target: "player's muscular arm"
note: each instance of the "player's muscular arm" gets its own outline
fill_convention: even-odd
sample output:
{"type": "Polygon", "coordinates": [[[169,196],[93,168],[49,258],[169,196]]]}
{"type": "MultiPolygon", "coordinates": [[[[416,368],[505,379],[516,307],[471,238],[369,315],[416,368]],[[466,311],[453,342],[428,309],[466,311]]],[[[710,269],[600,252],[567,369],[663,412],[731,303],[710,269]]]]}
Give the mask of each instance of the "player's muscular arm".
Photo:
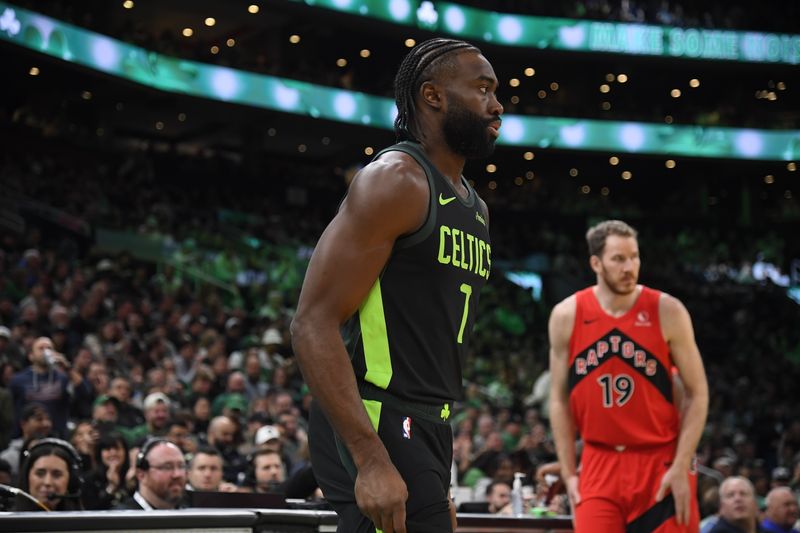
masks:
{"type": "Polygon", "coordinates": [[[676,502],[676,512],[679,523],[687,523],[689,519],[689,495],[687,475],[706,421],[708,406],[708,388],[703,363],[696,343],[690,315],[681,302],[674,297],[664,294],[659,301],[659,310],[664,338],[668,342],[673,360],[678,369],[684,393],[680,432],[676,451],[672,466],[665,476],[657,496],[659,500],[666,495],[668,489],[672,491],[676,502]]]}
{"type": "Polygon", "coordinates": [[[548,326],[550,346],[549,364],[551,373],[550,418],[559,462],[561,466],[562,477],[567,487],[568,494],[573,505],[580,503],[580,496],[577,489],[575,435],[576,431],[569,407],[568,388],[569,340],[571,336],[576,310],[576,298],[572,296],[557,305],[552,311],[548,326]]]}
{"type": "Polygon", "coordinates": [[[421,168],[406,154],[391,152],[366,167],[354,180],[339,212],[321,236],[310,262],[291,329],[293,346],[305,380],[313,394],[351,454],[358,471],[356,482],[356,499],[362,511],[384,532],[405,532],[406,488],[371,424],[358,394],[355,377],[339,329],[364,300],[388,260],[396,238],[420,228],[427,216],[429,193],[427,181],[421,168]]]}

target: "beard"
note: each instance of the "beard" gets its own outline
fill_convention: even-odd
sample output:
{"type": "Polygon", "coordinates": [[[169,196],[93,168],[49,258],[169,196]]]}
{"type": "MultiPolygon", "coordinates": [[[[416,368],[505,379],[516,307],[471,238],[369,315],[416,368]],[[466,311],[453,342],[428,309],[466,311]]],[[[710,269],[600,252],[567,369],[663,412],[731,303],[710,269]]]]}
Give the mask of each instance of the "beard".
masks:
{"type": "Polygon", "coordinates": [[[446,112],[443,123],[443,132],[446,143],[453,152],[469,159],[487,157],[493,153],[495,146],[495,138],[490,135],[488,130],[489,124],[499,118],[484,119],[467,109],[460,100],[450,95],[451,104],[446,112]]]}
{"type": "Polygon", "coordinates": [[[615,280],[610,276],[604,270],[602,274],[605,284],[611,291],[613,293],[620,296],[628,295],[636,291],[638,280],[638,276],[634,275],[631,275],[630,280],[615,280]]]}
{"type": "Polygon", "coordinates": [[[166,487],[165,494],[160,497],[169,503],[176,504],[180,503],[184,496],[184,489],[185,481],[181,485],[171,483],[166,487]]]}

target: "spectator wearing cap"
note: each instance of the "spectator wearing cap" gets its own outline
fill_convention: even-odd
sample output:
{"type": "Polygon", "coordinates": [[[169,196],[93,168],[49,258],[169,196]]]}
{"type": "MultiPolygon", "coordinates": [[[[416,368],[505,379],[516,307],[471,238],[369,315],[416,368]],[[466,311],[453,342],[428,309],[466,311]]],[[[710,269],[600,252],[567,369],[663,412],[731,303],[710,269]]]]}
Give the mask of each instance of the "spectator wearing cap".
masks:
{"type": "Polygon", "coordinates": [[[257,430],[255,434],[254,441],[256,448],[272,449],[278,451],[282,451],[281,433],[280,429],[274,425],[264,425],[257,430]]]}
{"type": "Polygon", "coordinates": [[[118,408],[119,402],[113,397],[106,394],[102,394],[96,398],[93,405],[92,416],[92,420],[97,428],[101,428],[105,431],[109,431],[116,428],[118,424],[118,408]]]}
{"type": "Polygon", "coordinates": [[[246,459],[237,452],[237,444],[239,428],[236,422],[227,416],[218,416],[210,420],[207,437],[208,445],[218,450],[223,460],[223,478],[229,482],[236,482],[240,473],[244,472],[246,465],[246,459]]]}
{"type": "Polygon", "coordinates": [[[20,415],[21,437],[13,439],[5,450],[0,454],[0,458],[8,462],[11,466],[13,476],[16,477],[19,471],[20,461],[20,455],[23,449],[24,443],[33,438],[40,438],[49,436],[52,429],[52,421],[48,411],[43,404],[36,402],[31,402],[24,406],[20,415]]]}
{"type": "Polygon", "coordinates": [[[71,381],[67,374],[71,365],[63,354],[55,352],[51,339],[47,337],[39,337],[33,341],[28,355],[31,365],[17,373],[13,377],[10,384],[10,389],[14,400],[16,421],[19,425],[23,406],[30,402],[39,402],[45,406],[52,420],[54,430],[58,435],[65,436],[67,432],[67,422],[69,414],[69,408],[76,390],[82,395],[83,390],[80,375],[71,381]]]}
{"type": "Polygon", "coordinates": [[[761,524],[765,532],[772,533],[800,533],[794,526],[800,517],[800,513],[798,509],[798,504],[797,497],[788,486],[780,486],[772,489],[767,495],[766,500],[766,509],[764,514],[764,518],[761,524]]]}
{"type": "Polygon", "coordinates": [[[131,401],[132,397],[132,388],[129,378],[122,376],[118,376],[111,380],[108,395],[117,400],[117,425],[127,428],[132,428],[144,423],[145,419],[142,410],[133,405],[131,401]]]}
{"type": "Polygon", "coordinates": [[[255,450],[269,450],[274,451],[280,455],[282,463],[285,467],[287,472],[293,471],[293,467],[292,460],[286,454],[284,448],[285,443],[282,428],[278,425],[264,425],[256,433],[254,438],[255,450]]]}
{"type": "Polygon", "coordinates": [[[120,430],[125,436],[130,447],[137,444],[148,437],[160,436],[164,436],[168,429],[168,423],[170,419],[172,403],[168,396],[161,392],[155,392],[148,395],[143,402],[145,423],[130,429],[119,427],[120,430]]]}
{"type": "Polygon", "coordinates": [[[277,328],[272,327],[265,330],[261,343],[272,366],[281,366],[285,361],[285,357],[281,355],[280,350],[283,346],[283,338],[280,332],[277,328]]]}
{"type": "Polygon", "coordinates": [[[240,425],[242,420],[246,415],[248,410],[248,400],[243,394],[233,393],[226,396],[222,409],[222,415],[230,418],[235,421],[240,425]]]}

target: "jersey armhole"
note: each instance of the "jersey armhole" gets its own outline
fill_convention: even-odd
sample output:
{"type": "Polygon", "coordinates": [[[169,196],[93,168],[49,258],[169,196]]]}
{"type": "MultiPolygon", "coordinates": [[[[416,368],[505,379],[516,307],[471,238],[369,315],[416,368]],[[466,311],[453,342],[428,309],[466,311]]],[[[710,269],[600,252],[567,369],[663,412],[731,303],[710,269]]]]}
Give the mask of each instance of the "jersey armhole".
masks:
{"type": "Polygon", "coordinates": [[[395,151],[403,152],[412,157],[423,170],[426,176],[429,188],[429,193],[428,212],[425,221],[419,228],[412,232],[401,236],[396,239],[394,247],[397,249],[407,248],[423,241],[432,233],[435,223],[436,205],[435,201],[436,195],[436,190],[432,172],[429,166],[423,158],[420,149],[411,143],[403,142],[385,149],[378,153],[373,160],[376,159],[386,152],[395,151]]]}
{"type": "Polygon", "coordinates": [[[582,309],[582,300],[586,297],[580,290],[574,294],[575,298],[575,311],[571,326],[572,327],[569,339],[568,347],[569,351],[568,358],[569,364],[573,364],[571,360],[576,348],[575,344],[576,342],[576,334],[579,330],[579,323],[583,316],[582,309]]]}

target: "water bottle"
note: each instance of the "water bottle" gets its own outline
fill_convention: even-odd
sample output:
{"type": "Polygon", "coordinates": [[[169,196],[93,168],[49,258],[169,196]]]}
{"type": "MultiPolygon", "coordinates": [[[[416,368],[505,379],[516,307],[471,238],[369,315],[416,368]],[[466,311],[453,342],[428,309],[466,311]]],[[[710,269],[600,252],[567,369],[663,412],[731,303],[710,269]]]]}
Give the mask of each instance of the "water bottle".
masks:
{"type": "Polygon", "coordinates": [[[43,354],[44,352],[44,356],[46,363],[49,367],[53,367],[55,364],[55,357],[54,353],[51,349],[47,348],[45,348],[43,354]]]}
{"type": "Polygon", "coordinates": [[[511,499],[512,513],[515,516],[522,516],[523,514],[522,480],[525,474],[518,472],[514,474],[514,479],[512,487],[511,499]]]}

